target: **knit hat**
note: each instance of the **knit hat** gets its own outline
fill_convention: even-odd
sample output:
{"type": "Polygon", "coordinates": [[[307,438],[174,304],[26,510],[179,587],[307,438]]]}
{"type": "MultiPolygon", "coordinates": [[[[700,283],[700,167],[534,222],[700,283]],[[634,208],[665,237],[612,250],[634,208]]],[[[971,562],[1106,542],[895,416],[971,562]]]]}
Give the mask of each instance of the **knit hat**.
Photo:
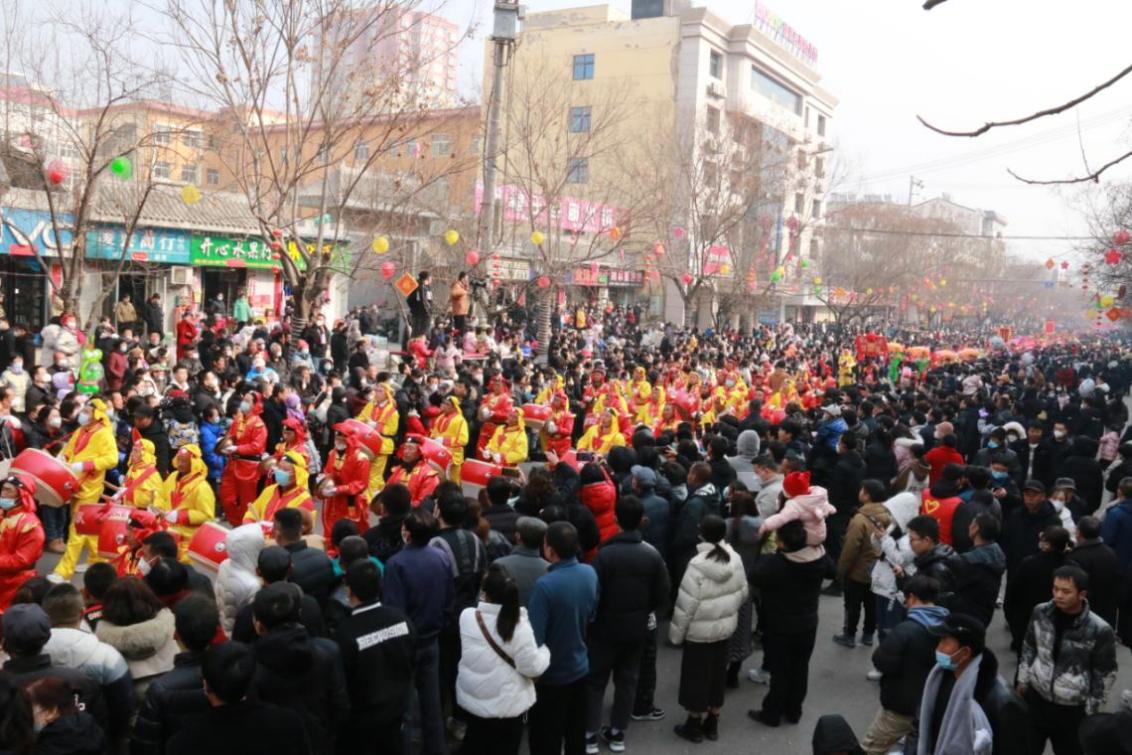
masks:
{"type": "Polygon", "coordinates": [[[783,482],[783,489],[789,498],[793,498],[810,492],[810,485],[811,475],[807,470],[802,472],[793,472],[786,476],[783,482]]]}
{"type": "Polygon", "coordinates": [[[40,605],[32,603],[11,605],[3,615],[2,621],[3,635],[7,644],[20,648],[41,648],[49,640],[51,633],[51,624],[48,616],[40,605]]]}

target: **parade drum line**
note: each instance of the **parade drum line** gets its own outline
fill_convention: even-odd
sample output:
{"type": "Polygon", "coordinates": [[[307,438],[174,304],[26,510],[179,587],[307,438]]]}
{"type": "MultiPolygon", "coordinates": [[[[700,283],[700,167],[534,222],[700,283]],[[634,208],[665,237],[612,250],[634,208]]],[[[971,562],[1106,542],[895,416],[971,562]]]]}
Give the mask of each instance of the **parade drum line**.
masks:
{"type": "Polygon", "coordinates": [[[43,451],[36,449],[26,449],[14,458],[9,469],[11,474],[19,473],[28,475],[36,481],[36,501],[42,505],[58,508],[67,505],[80,486],[78,479],[65,462],[43,451]]]}
{"type": "MultiPolygon", "coordinates": [[[[126,544],[127,539],[126,535],[130,516],[133,509],[132,507],[115,505],[109,507],[109,511],[100,516],[100,526],[98,532],[98,555],[106,560],[118,557],[120,548],[126,544]]],[[[81,506],[80,511],[88,506],[81,506]]],[[[78,529],[78,524],[76,520],[76,529],[78,529]]],[[[103,508],[99,504],[97,508],[103,508]]]]}
{"type": "Polygon", "coordinates": [[[376,429],[363,422],[356,419],[347,419],[340,423],[349,427],[349,432],[358,439],[360,449],[370,460],[381,454],[384,438],[376,429]]]}
{"type": "Polygon", "coordinates": [[[76,532],[81,535],[95,536],[99,535],[104,520],[107,520],[115,509],[124,509],[128,515],[129,507],[119,505],[100,503],[91,503],[89,504],[82,504],[77,507],[74,523],[76,532]]]}
{"type": "Polygon", "coordinates": [[[212,522],[204,522],[196,531],[189,542],[188,551],[189,558],[196,564],[213,572],[217,571],[221,563],[228,558],[226,542],[229,531],[219,525],[212,522]]]}
{"type": "Polygon", "coordinates": [[[551,414],[551,407],[539,404],[529,403],[522,405],[522,411],[526,425],[536,431],[541,430],[551,414]]]}
{"type": "Polygon", "coordinates": [[[466,497],[477,498],[479,493],[493,476],[498,476],[502,474],[502,467],[499,465],[475,459],[468,459],[463,463],[460,473],[461,486],[466,497]]]}

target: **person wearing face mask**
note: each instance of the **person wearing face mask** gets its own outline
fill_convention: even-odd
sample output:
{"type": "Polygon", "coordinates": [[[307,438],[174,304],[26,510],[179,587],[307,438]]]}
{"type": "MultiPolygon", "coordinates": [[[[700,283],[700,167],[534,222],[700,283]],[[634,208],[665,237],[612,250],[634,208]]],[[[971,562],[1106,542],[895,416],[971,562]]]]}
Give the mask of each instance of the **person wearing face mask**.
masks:
{"type": "Polygon", "coordinates": [[[31,381],[29,376],[24,369],[23,357],[17,355],[0,375],[0,379],[12,390],[11,411],[17,414],[23,415],[25,411],[25,397],[31,381]]]}
{"type": "Polygon", "coordinates": [[[28,387],[24,398],[26,411],[30,415],[39,407],[47,403],[51,396],[51,378],[45,367],[37,366],[32,370],[31,383],[28,387]]]}
{"type": "Polygon", "coordinates": [[[36,514],[36,503],[34,497],[35,482],[26,477],[10,476],[0,486],[0,613],[6,610],[13,596],[22,584],[36,575],[36,563],[44,552],[45,532],[36,514]]]}
{"type": "Polygon", "coordinates": [[[71,523],[69,528],[66,549],[54,572],[55,578],[67,581],[71,578],[84,548],[88,551],[88,558],[91,563],[99,561],[96,535],[79,535],[75,528],[75,516],[79,506],[98,502],[103,495],[106,472],[117,466],[119,460],[117,444],[105,403],[96,397],[81,409],[78,418],[79,426],[72,434],[58,458],[67,464],[78,480],[78,487],[71,504],[71,523]]]}
{"type": "Polygon", "coordinates": [[[368,511],[364,494],[369,483],[369,471],[370,461],[360,449],[358,441],[346,424],[334,425],[334,448],[330,451],[323,474],[318,483],[319,497],[323,498],[322,521],[324,532],[331,532],[335,523],[341,519],[351,518],[359,522],[359,528],[368,529],[368,511]]]}
{"type": "Polygon", "coordinates": [[[165,481],[155,507],[162,512],[171,529],[180,536],[178,559],[186,562],[189,542],[200,525],[215,518],[215,498],[207,479],[207,468],[203,460],[201,449],[195,443],[181,447],[174,458],[173,464],[175,471],[165,481]]]}
{"type": "Polygon", "coordinates": [[[294,450],[288,450],[280,459],[272,471],[273,484],[269,484],[247,510],[244,517],[244,523],[273,521],[275,512],[283,508],[303,508],[314,514],[315,506],[308,489],[308,466],[306,457],[294,450]]]}
{"type": "Polygon", "coordinates": [[[247,507],[256,499],[260,460],[267,447],[267,428],[260,416],[262,408],[258,391],[248,391],[242,398],[235,418],[219,448],[220,453],[228,457],[220,482],[220,497],[224,504],[224,512],[229,523],[237,527],[242,521],[247,507]]]}

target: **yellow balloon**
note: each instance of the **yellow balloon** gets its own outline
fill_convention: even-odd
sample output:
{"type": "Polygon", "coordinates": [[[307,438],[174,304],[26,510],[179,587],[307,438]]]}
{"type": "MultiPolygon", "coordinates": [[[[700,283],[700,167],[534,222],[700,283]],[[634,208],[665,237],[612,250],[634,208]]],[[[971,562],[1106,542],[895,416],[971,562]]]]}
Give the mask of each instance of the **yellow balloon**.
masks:
{"type": "Polygon", "coordinates": [[[372,250],[377,254],[384,254],[388,252],[390,248],[390,242],[387,236],[382,235],[382,236],[375,237],[371,243],[372,250]]]}
{"type": "Polygon", "coordinates": [[[460,241],[460,233],[454,229],[448,229],[444,235],[444,239],[449,246],[454,246],[460,241]]]}
{"type": "Polygon", "coordinates": [[[822,285],[822,278],[820,277],[815,277],[812,282],[816,285],[822,285]]]}
{"type": "Polygon", "coordinates": [[[942,287],[946,287],[947,283],[947,280],[941,278],[938,284],[942,287]]]}
{"type": "Polygon", "coordinates": [[[195,185],[187,184],[181,189],[181,197],[183,202],[188,205],[194,205],[201,201],[202,196],[200,190],[195,185]]]}
{"type": "Polygon", "coordinates": [[[723,264],[720,269],[720,273],[725,276],[730,275],[731,271],[731,267],[727,264],[723,264]]]}
{"type": "Polygon", "coordinates": [[[540,231],[536,230],[531,233],[530,239],[532,243],[537,246],[542,244],[545,240],[545,235],[540,231]]]}
{"type": "Polygon", "coordinates": [[[873,293],[873,289],[871,288],[867,288],[866,291],[866,295],[867,295],[871,296],[873,293]]]}
{"type": "Polygon", "coordinates": [[[1107,307],[1112,306],[1115,300],[1112,295],[1104,295],[1100,297],[1100,303],[1103,307],[1107,307]]]}

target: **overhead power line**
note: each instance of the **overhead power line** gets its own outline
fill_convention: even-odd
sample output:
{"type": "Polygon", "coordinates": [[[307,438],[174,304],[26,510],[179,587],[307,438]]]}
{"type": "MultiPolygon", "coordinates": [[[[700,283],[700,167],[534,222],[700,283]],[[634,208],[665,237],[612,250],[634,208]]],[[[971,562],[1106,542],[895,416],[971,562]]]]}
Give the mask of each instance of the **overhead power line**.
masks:
{"type": "Polygon", "coordinates": [[[1088,236],[1027,235],[1013,235],[991,236],[953,232],[912,231],[895,229],[861,228],[825,225],[821,227],[825,230],[834,230],[865,234],[896,235],[922,237],[962,238],[992,241],[1096,241],[1096,237],[1088,236]]]}

